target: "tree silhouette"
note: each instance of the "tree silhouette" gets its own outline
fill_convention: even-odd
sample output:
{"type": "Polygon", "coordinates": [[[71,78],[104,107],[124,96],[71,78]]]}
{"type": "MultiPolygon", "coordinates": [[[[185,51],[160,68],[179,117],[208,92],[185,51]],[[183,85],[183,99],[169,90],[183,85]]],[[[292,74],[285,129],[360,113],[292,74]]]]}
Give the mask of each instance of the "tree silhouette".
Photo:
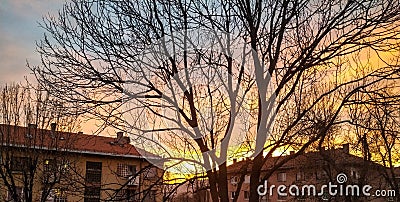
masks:
{"type": "Polygon", "coordinates": [[[0,161],[0,178],[3,186],[1,188],[4,193],[9,193],[1,197],[6,201],[46,201],[63,178],[67,178],[68,174],[65,166],[70,166],[73,162],[67,162],[68,159],[60,152],[65,149],[69,149],[58,140],[59,136],[56,130],[70,132],[76,130],[78,126],[78,122],[74,116],[64,116],[56,102],[47,94],[40,90],[27,86],[13,84],[1,87],[0,104],[1,102],[0,115],[0,152],[1,156],[0,161]],[[33,198],[39,196],[41,198],[33,198]]]}
{"type": "MultiPolygon", "coordinates": [[[[301,153],[314,143],[322,145],[329,130],[343,119],[343,111],[355,98],[355,94],[368,88],[372,92],[384,82],[397,79],[398,72],[399,28],[399,2],[390,0],[380,1],[256,1],[160,1],[154,0],[132,1],[84,1],[74,0],[63,7],[58,16],[47,16],[41,25],[46,32],[43,40],[38,43],[38,51],[42,58],[41,66],[30,66],[41,85],[54,96],[66,101],[91,117],[101,120],[104,125],[118,128],[132,134],[136,140],[150,151],[157,151],[181,172],[188,170],[207,174],[213,201],[229,201],[226,169],[227,161],[239,151],[251,160],[251,173],[250,202],[259,200],[257,189],[261,178],[268,178],[271,173],[262,173],[260,169],[273,152],[294,147],[301,153]],[[375,61],[369,61],[364,57],[370,57],[375,61]]],[[[284,165],[283,161],[274,168],[284,165]]]]}

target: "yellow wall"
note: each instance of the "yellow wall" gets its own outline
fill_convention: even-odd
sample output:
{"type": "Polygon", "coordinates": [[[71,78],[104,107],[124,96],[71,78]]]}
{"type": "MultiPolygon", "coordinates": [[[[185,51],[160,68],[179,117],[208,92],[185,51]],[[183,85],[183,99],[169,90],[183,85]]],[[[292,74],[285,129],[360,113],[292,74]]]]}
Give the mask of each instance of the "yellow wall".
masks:
{"type": "MultiPolygon", "coordinates": [[[[40,161],[38,170],[35,175],[34,196],[32,201],[39,201],[43,183],[41,181],[40,177],[42,174],[44,159],[60,158],[61,157],[69,161],[69,172],[65,179],[61,181],[61,183],[55,186],[67,188],[67,196],[68,201],[83,201],[86,166],[86,161],[98,162],[102,162],[101,190],[101,199],[103,200],[114,194],[114,190],[118,189],[127,182],[127,178],[117,176],[117,168],[119,163],[131,165],[135,165],[137,173],[143,168],[149,165],[149,163],[143,159],[96,155],[69,153],[65,153],[58,153],[50,156],[48,155],[39,155],[40,161]]],[[[143,174],[141,174],[139,184],[139,186],[133,186],[137,191],[141,192],[145,189],[157,179],[157,177],[153,178],[148,178],[143,174]]],[[[3,201],[7,195],[7,190],[2,179],[0,179],[0,194],[1,196],[0,201],[3,201]]],[[[156,186],[151,189],[157,191],[157,201],[162,201],[162,194],[158,193],[161,189],[160,186],[156,186]]],[[[25,155],[17,150],[15,156],[29,156],[29,154],[25,155]]],[[[18,180],[20,173],[13,173],[14,178],[18,180]]],[[[21,182],[16,182],[17,186],[22,186],[21,182]]],[[[158,175],[162,172],[158,171],[158,175]]],[[[139,196],[142,198],[143,194],[139,196]]]]}

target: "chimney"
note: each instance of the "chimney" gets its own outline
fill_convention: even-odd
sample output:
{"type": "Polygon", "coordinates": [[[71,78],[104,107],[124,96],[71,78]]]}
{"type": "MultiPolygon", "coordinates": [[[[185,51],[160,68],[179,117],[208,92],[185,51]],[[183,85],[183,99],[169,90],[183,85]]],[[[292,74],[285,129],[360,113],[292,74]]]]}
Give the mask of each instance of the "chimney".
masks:
{"type": "Polygon", "coordinates": [[[51,131],[50,136],[51,134],[51,138],[54,138],[52,139],[56,138],[56,130],[57,124],[55,123],[51,123],[50,125],[51,131]]]}
{"type": "Polygon", "coordinates": [[[345,153],[349,153],[349,144],[347,143],[345,144],[343,144],[342,147],[342,151],[345,153]]]}
{"type": "Polygon", "coordinates": [[[37,127],[37,125],[35,124],[28,124],[28,130],[26,136],[27,138],[31,138],[34,136],[31,134],[35,134],[35,132],[34,132],[37,127]]]}
{"type": "Polygon", "coordinates": [[[123,135],[123,132],[117,132],[117,135],[116,142],[118,142],[122,139],[123,135]]]}
{"type": "Polygon", "coordinates": [[[57,124],[55,123],[51,123],[51,131],[54,133],[56,130],[57,124]]]}
{"type": "Polygon", "coordinates": [[[122,145],[131,143],[130,142],[130,138],[128,137],[124,137],[124,133],[122,132],[117,132],[117,137],[115,141],[116,143],[122,145]]]}
{"type": "Polygon", "coordinates": [[[37,127],[37,125],[35,124],[30,123],[29,125],[28,123],[28,128],[31,129],[36,129],[37,127]]]}
{"type": "Polygon", "coordinates": [[[233,160],[233,163],[237,163],[237,159],[235,157],[233,160]]]}
{"type": "Polygon", "coordinates": [[[122,137],[121,141],[120,139],[120,144],[124,145],[125,144],[129,144],[130,142],[130,138],[128,137],[122,137]]]}

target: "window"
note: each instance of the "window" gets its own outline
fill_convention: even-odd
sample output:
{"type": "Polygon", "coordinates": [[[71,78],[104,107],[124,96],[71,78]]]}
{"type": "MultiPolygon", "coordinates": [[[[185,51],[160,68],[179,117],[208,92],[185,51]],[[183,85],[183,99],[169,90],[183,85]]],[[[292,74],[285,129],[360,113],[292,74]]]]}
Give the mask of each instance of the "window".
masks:
{"type": "Polygon", "coordinates": [[[102,167],[102,163],[100,162],[93,162],[87,161],[86,164],[86,182],[89,183],[87,187],[85,187],[84,198],[84,202],[99,202],[100,200],[100,189],[101,183],[102,167]]]}
{"type": "Polygon", "coordinates": [[[28,171],[30,166],[31,160],[31,158],[27,157],[12,157],[11,164],[11,170],[17,172],[28,171]]]}
{"type": "Polygon", "coordinates": [[[117,172],[119,176],[124,177],[128,177],[136,174],[136,166],[134,165],[118,164],[117,168],[117,172]]]}
{"type": "Polygon", "coordinates": [[[234,199],[236,195],[236,192],[231,192],[231,199],[234,199]]]}
{"type": "Polygon", "coordinates": [[[355,168],[352,168],[350,169],[351,175],[354,179],[359,179],[360,178],[359,174],[355,168]]]}
{"type": "Polygon", "coordinates": [[[42,163],[44,164],[43,167],[45,168],[43,168],[45,172],[60,172],[64,173],[68,171],[69,166],[69,162],[66,160],[62,160],[64,161],[57,162],[56,159],[47,159],[42,163]]]}
{"type": "Polygon", "coordinates": [[[352,176],[356,179],[360,178],[359,177],[358,172],[353,170],[352,172],[352,176]]]}
{"type": "Polygon", "coordinates": [[[59,161],[55,160],[57,159],[45,159],[43,162],[43,172],[42,179],[44,184],[58,182],[65,177],[68,172],[69,167],[69,163],[67,160],[59,161]]]}
{"type": "Polygon", "coordinates": [[[245,175],[244,183],[249,184],[250,182],[250,176],[249,175],[245,175]]]}
{"type": "Polygon", "coordinates": [[[67,198],[65,197],[56,197],[54,200],[54,202],[67,202],[67,198]]]}
{"type": "Polygon", "coordinates": [[[244,198],[245,200],[249,200],[250,195],[249,191],[244,191],[244,198]]]}
{"type": "Polygon", "coordinates": [[[70,166],[70,162],[67,160],[62,160],[64,161],[60,161],[62,162],[58,164],[58,166],[61,172],[65,174],[66,173],[69,171],[70,166]]]}
{"type": "Polygon", "coordinates": [[[86,164],[86,182],[91,183],[100,184],[101,182],[102,167],[102,163],[100,162],[89,162],[89,160],[86,164]]]}
{"type": "Polygon", "coordinates": [[[300,171],[296,173],[296,181],[304,181],[305,179],[305,175],[303,171],[300,171]]]}
{"type": "MultiPolygon", "coordinates": [[[[22,187],[17,187],[15,188],[16,190],[16,194],[17,196],[20,200],[23,199],[23,193],[24,195],[22,187]]],[[[11,192],[7,192],[7,201],[13,201],[12,193],[11,192]]]]}
{"type": "Polygon", "coordinates": [[[281,172],[277,174],[277,181],[280,182],[285,182],[286,180],[286,173],[285,172],[281,172]]]}
{"type": "Polygon", "coordinates": [[[231,177],[231,184],[235,185],[238,184],[239,180],[239,177],[238,176],[235,176],[231,177]]]}
{"type": "Polygon", "coordinates": [[[100,162],[93,162],[87,161],[86,164],[86,169],[89,170],[101,170],[102,168],[102,163],[100,162]]]}
{"type": "Polygon", "coordinates": [[[56,189],[51,189],[49,195],[47,197],[46,202],[67,202],[67,196],[65,190],[60,188],[54,188],[56,189]]]}
{"type": "Polygon", "coordinates": [[[96,187],[93,186],[89,187],[85,187],[84,198],[84,202],[99,202],[100,200],[100,187],[96,187]]]}
{"type": "Polygon", "coordinates": [[[55,193],[54,202],[67,202],[67,196],[65,190],[58,188],[59,189],[54,189],[54,195],[55,193]]]}
{"type": "Polygon", "coordinates": [[[53,159],[48,159],[44,160],[44,171],[47,172],[52,172],[56,171],[56,161],[53,159]]]}

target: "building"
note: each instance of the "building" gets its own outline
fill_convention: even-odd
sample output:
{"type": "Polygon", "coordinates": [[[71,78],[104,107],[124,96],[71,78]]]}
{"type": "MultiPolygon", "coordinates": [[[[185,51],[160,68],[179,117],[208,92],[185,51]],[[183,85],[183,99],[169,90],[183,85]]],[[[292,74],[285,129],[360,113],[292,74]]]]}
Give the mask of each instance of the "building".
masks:
{"type": "MultiPolygon", "coordinates": [[[[260,197],[261,201],[365,201],[397,201],[398,187],[391,185],[389,181],[394,180],[398,185],[398,179],[392,179],[385,177],[385,173],[388,173],[388,168],[349,153],[349,145],[345,144],[342,148],[305,153],[295,156],[294,152],[289,155],[269,158],[263,167],[262,174],[266,179],[259,179],[263,186],[260,187],[260,197]],[[328,188],[329,183],[337,186],[336,190],[337,194],[330,194],[328,188]],[[363,195],[362,188],[368,185],[372,187],[368,193],[372,196],[367,196],[363,195]],[[378,196],[374,194],[376,190],[384,192],[386,196],[378,196]],[[278,189],[282,184],[285,189],[281,192],[285,194],[278,194],[278,189]],[[284,161],[288,161],[281,166],[277,165],[284,161]],[[290,189],[293,194],[289,194],[290,189]]],[[[249,200],[251,163],[248,159],[231,164],[228,168],[228,188],[231,200],[237,195],[237,202],[244,202],[249,200]]]]}
{"type": "Polygon", "coordinates": [[[197,178],[199,179],[194,179],[186,181],[182,184],[175,185],[177,184],[166,185],[166,186],[170,186],[172,188],[169,188],[174,190],[173,195],[169,200],[171,202],[185,202],[189,201],[194,202],[212,202],[211,195],[208,188],[209,186],[208,180],[205,178],[197,178]]]}
{"type": "Polygon", "coordinates": [[[151,158],[157,162],[158,157],[140,150],[131,144],[129,138],[124,136],[122,132],[118,132],[115,138],[111,137],[88,135],[81,133],[60,132],[56,130],[57,126],[53,123],[50,130],[39,129],[31,124],[27,127],[0,125],[1,148],[0,175],[0,201],[15,201],[15,198],[30,201],[83,201],[87,202],[104,201],[162,201],[161,189],[162,179],[161,175],[162,170],[147,161],[151,158]]]}

